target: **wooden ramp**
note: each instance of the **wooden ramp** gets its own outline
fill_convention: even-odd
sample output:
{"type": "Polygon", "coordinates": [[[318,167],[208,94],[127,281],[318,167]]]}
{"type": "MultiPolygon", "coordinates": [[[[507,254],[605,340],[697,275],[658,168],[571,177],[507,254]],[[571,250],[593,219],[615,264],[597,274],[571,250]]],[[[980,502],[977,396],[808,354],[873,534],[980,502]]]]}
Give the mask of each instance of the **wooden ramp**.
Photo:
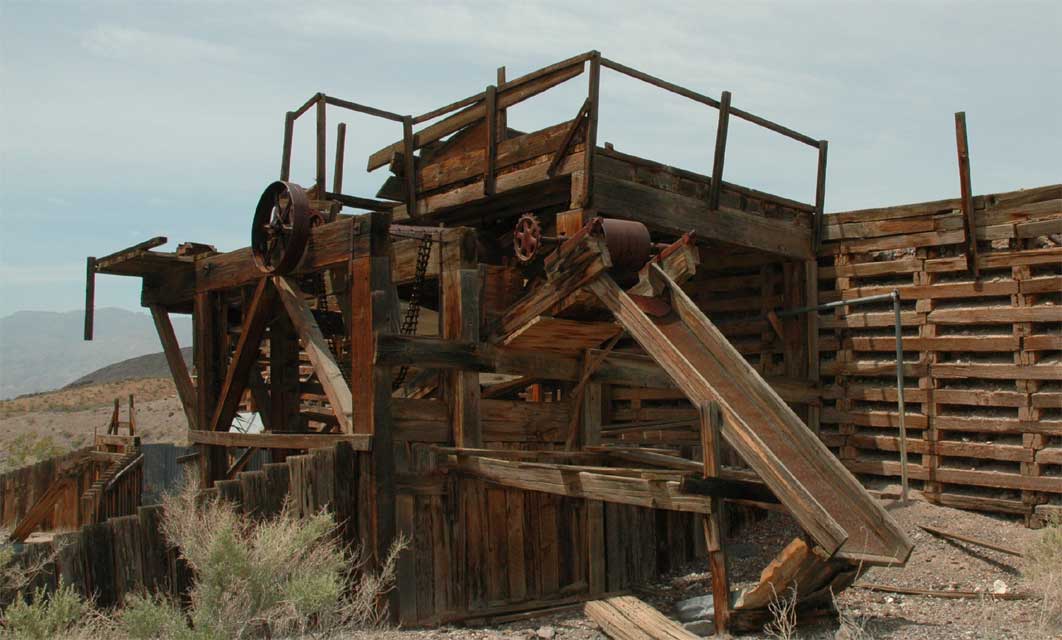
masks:
{"type": "Polygon", "coordinates": [[[652,356],[697,407],[706,408],[711,401],[718,402],[725,416],[721,434],[791,512],[818,547],[816,557],[883,565],[904,564],[913,545],[883,509],[760,376],[665,272],[653,263],[648,274],[652,297],[626,293],[605,273],[587,285],[648,354],[652,356]]]}

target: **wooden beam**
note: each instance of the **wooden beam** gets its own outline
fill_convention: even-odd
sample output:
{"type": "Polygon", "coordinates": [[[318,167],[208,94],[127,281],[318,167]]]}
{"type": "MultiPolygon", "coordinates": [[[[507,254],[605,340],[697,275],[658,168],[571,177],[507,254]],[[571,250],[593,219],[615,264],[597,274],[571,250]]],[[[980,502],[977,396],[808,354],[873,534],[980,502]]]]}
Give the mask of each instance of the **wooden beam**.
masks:
{"type": "Polygon", "coordinates": [[[371,451],[372,436],[360,434],[271,433],[253,433],[188,430],[187,435],[189,441],[194,444],[208,445],[220,447],[232,447],[243,448],[248,447],[266,449],[291,449],[298,450],[331,447],[341,442],[350,443],[355,451],[371,451]]]}
{"type": "Polygon", "coordinates": [[[591,98],[587,98],[580,108],[574,120],[572,120],[563,137],[560,145],[554,153],[553,157],[547,170],[547,175],[553,177],[560,166],[564,156],[567,154],[574,141],[578,131],[586,125],[587,121],[587,117],[592,106],[591,98]]]}
{"type": "Polygon", "coordinates": [[[681,494],[678,481],[653,479],[609,473],[607,468],[601,468],[601,472],[593,472],[569,465],[513,461],[481,456],[456,455],[448,458],[444,466],[465,474],[485,479],[500,485],[531,491],[537,491],[557,495],[661,509],[705,514],[709,512],[709,500],[681,494]]]}
{"type": "Polygon", "coordinates": [[[828,152],[828,141],[820,140],[818,144],[818,160],[816,182],[816,189],[814,219],[812,221],[814,228],[813,238],[814,252],[818,252],[824,239],[825,229],[825,218],[824,207],[826,184],[827,158],[828,152]]]}
{"type": "MultiPolygon", "coordinates": [[[[346,123],[341,122],[337,126],[337,132],[333,182],[333,193],[342,193],[343,174],[345,158],[346,123]]],[[[327,199],[327,194],[323,194],[321,199],[327,199]]]]}
{"type": "Polygon", "coordinates": [[[616,640],[699,640],[699,636],[687,630],[638,598],[631,596],[617,596],[593,601],[584,604],[584,613],[599,626],[607,635],[616,640]]]}
{"type": "Polygon", "coordinates": [[[11,542],[23,542],[53,511],[56,503],[66,489],[71,487],[73,478],[67,475],[63,475],[52,481],[48,488],[28,510],[25,515],[16,525],[8,537],[11,542]]]}
{"type": "Polygon", "coordinates": [[[96,258],[89,256],[86,260],[85,310],[84,311],[84,340],[89,341],[93,340],[94,328],[95,277],[96,273],[95,264],[96,258]]]}
{"type": "Polygon", "coordinates": [[[486,88],[485,97],[486,123],[486,153],[484,183],[484,194],[488,196],[495,194],[498,147],[498,121],[497,86],[491,85],[486,88]]]}
{"type": "MultiPolygon", "coordinates": [[[[197,395],[196,407],[197,409],[195,426],[197,430],[209,429],[214,409],[217,405],[220,391],[220,337],[222,324],[218,294],[205,292],[196,293],[193,317],[194,327],[194,359],[197,377],[196,389],[197,395]]],[[[208,488],[212,486],[214,481],[224,478],[227,462],[224,449],[219,449],[215,447],[203,446],[200,450],[201,487],[208,488]]]]}
{"type": "Polygon", "coordinates": [[[975,278],[979,277],[979,269],[977,259],[977,236],[974,218],[974,209],[971,183],[970,162],[965,112],[956,112],[955,117],[956,137],[961,196],[961,207],[965,232],[965,247],[968,268],[972,271],[975,278]]]}
{"type": "MultiPolygon", "coordinates": [[[[578,357],[539,351],[528,351],[496,345],[423,336],[381,335],[376,340],[376,362],[394,366],[409,365],[441,369],[459,369],[489,373],[501,373],[536,377],[540,379],[576,382],[580,379],[582,367],[578,357]]],[[[591,376],[590,381],[628,386],[665,389],[675,387],[670,378],[651,358],[638,354],[612,353],[591,376]]],[[[592,355],[600,350],[591,350],[592,355]]]]}
{"type": "MultiPolygon", "coordinates": [[[[510,107],[579,75],[583,72],[583,65],[573,65],[558,69],[533,81],[523,83],[511,82],[498,92],[497,107],[503,109],[510,107]]],[[[414,150],[419,149],[465,127],[470,124],[486,117],[486,109],[481,97],[477,103],[415,133],[412,140],[414,150]]],[[[371,171],[388,164],[395,153],[403,151],[404,143],[400,141],[376,151],[368,157],[367,170],[371,171]]]]}
{"type": "Polygon", "coordinates": [[[919,525],[919,527],[935,536],[951,540],[955,540],[979,546],[1012,556],[1023,557],[1024,553],[1015,548],[984,540],[972,536],[968,536],[938,528],[926,525],[919,525]]]}
{"type": "Polygon", "coordinates": [[[227,431],[231,426],[248,381],[251,370],[260,356],[260,344],[268,322],[273,311],[273,303],[276,293],[268,278],[262,278],[255,290],[249,303],[245,308],[245,315],[232,359],[227,368],[225,378],[221,388],[220,400],[213,414],[209,429],[213,431],[227,431]]]}
{"type": "Polygon", "coordinates": [[[316,103],[316,167],[315,182],[317,195],[316,199],[322,199],[326,189],[326,105],[327,107],[326,96],[319,92],[316,103]]]}
{"type": "Polygon", "coordinates": [[[280,174],[279,178],[283,181],[288,181],[290,177],[291,154],[293,138],[293,133],[295,116],[293,112],[288,112],[285,114],[282,149],[282,156],[280,174]]]}
{"type": "Polygon", "coordinates": [[[582,198],[578,206],[588,208],[594,205],[593,199],[595,178],[594,173],[594,162],[597,146],[597,136],[600,105],[600,83],[601,57],[600,53],[594,52],[590,58],[588,89],[588,100],[590,104],[587,117],[587,123],[585,132],[582,198]]]}
{"type": "Polygon", "coordinates": [[[797,259],[808,259],[812,258],[810,230],[799,225],[740,211],[722,206],[714,212],[704,200],[667,191],[598,173],[595,177],[594,208],[603,214],[643,222],[650,230],[676,235],[694,231],[699,238],[713,240],[797,259]]]}
{"type": "MultiPolygon", "coordinates": [[[[717,635],[722,636],[728,633],[730,616],[731,600],[725,544],[725,508],[721,500],[714,500],[712,512],[704,518],[704,529],[711,575],[714,610],[713,620],[717,635]]],[[[703,478],[708,479],[718,479],[721,469],[721,432],[723,424],[723,415],[718,402],[700,406],[700,429],[703,460],[703,478]]],[[[727,97],[724,93],[724,101],[728,104],[727,97]]]]}
{"type": "Polygon", "coordinates": [[[354,411],[351,391],[311,311],[304,300],[304,294],[293,280],[285,276],[274,276],[273,281],[279,294],[280,299],[293,323],[303,347],[308,356],[343,433],[352,433],[354,411]]]}
{"type": "Polygon", "coordinates": [[[196,428],[196,413],[195,404],[196,393],[167,311],[159,305],[151,305],[150,310],[176,390],[190,428],[196,428]]]}

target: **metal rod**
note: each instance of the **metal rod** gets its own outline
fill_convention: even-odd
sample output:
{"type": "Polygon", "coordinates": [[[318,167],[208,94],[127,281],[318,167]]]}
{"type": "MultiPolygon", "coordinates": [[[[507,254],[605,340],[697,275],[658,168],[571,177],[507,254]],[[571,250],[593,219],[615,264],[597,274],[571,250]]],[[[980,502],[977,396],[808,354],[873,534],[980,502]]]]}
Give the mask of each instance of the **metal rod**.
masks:
{"type": "Polygon", "coordinates": [[[904,378],[903,363],[903,344],[900,296],[899,291],[894,289],[891,294],[895,316],[896,364],[896,373],[900,439],[901,489],[901,502],[906,505],[908,501],[908,475],[906,429],[905,424],[904,378]]]}
{"type": "Polygon", "coordinates": [[[845,306],[852,306],[876,302],[892,301],[895,319],[897,402],[899,417],[899,428],[900,434],[899,441],[901,472],[901,502],[907,505],[909,492],[904,387],[903,340],[902,332],[901,299],[898,289],[893,289],[892,293],[831,302],[819,305],[788,310],[775,313],[775,317],[785,317],[845,306]]]}
{"type": "Polygon", "coordinates": [[[825,303],[820,305],[800,308],[776,312],[776,317],[784,317],[798,315],[809,312],[830,309],[845,306],[851,306],[875,302],[892,301],[892,294],[877,295],[825,303]]]}

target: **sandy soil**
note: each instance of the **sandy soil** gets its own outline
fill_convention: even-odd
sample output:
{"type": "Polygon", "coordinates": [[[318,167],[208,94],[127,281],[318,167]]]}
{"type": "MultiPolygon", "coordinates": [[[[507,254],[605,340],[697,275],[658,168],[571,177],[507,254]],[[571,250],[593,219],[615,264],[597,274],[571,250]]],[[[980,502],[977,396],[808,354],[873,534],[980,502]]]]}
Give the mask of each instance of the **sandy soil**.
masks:
{"type": "Polygon", "coordinates": [[[60,447],[73,448],[90,445],[95,429],[103,430],[109,422],[115,397],[121,400],[121,420],[128,420],[127,403],[129,394],[135,395],[137,428],[144,442],[169,442],[184,443],[186,422],[172,382],[168,379],[140,379],[59,390],[0,402],[0,450],[6,451],[19,436],[50,437],[60,447]]]}

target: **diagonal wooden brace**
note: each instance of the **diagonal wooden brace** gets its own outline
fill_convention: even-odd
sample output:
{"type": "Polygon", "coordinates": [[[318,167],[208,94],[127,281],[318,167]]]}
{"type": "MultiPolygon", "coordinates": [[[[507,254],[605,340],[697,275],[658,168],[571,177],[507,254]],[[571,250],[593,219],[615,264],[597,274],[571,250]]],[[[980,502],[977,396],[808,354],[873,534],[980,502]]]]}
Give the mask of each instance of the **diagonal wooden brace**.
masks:
{"type": "Polygon", "coordinates": [[[275,276],[273,280],[283,305],[288,313],[339,424],[341,433],[353,433],[353,410],[352,393],[326,340],[304,299],[304,294],[293,280],[285,276],[275,276]]]}

